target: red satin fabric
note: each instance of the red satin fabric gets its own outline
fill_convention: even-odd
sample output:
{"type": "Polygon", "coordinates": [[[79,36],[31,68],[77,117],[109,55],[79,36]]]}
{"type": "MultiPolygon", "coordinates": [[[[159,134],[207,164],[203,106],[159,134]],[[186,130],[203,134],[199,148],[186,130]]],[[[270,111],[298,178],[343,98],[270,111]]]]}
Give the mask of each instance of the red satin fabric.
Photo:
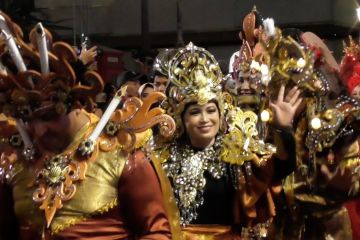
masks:
{"type": "Polygon", "coordinates": [[[358,199],[356,200],[350,201],[345,204],[346,209],[347,207],[348,212],[351,222],[352,229],[353,235],[353,240],[360,240],[360,200],[358,199]]]}

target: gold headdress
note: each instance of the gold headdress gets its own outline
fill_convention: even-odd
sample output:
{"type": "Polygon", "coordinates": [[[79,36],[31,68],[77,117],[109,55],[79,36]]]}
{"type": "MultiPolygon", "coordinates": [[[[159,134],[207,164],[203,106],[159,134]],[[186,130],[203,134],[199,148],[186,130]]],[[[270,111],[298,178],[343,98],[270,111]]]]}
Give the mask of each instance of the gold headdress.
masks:
{"type": "Polygon", "coordinates": [[[178,51],[170,62],[169,73],[169,84],[167,88],[167,101],[163,104],[167,108],[167,112],[175,118],[178,128],[182,125],[180,118],[186,104],[191,102],[195,102],[201,105],[205,104],[211,100],[216,99],[220,108],[222,109],[222,93],[221,89],[222,73],[218,63],[215,59],[213,55],[203,48],[197,47],[190,42],[187,46],[178,51]]]}
{"type": "Polygon", "coordinates": [[[169,68],[169,64],[172,58],[176,53],[178,51],[175,49],[167,49],[160,51],[158,55],[156,57],[154,61],[153,68],[154,71],[159,73],[165,76],[168,76],[169,68]]]}
{"type": "Polygon", "coordinates": [[[306,91],[314,92],[322,89],[323,84],[317,85],[317,77],[313,67],[315,60],[313,51],[302,46],[291,37],[283,37],[280,29],[276,29],[275,35],[269,38],[268,42],[261,41],[266,51],[264,55],[266,64],[268,65],[270,78],[269,87],[272,91],[272,95],[276,95],[281,85],[285,85],[289,84],[296,85],[303,90],[306,91]]]}
{"type": "Polygon", "coordinates": [[[164,99],[165,95],[158,92],[151,93],[144,102],[137,98],[131,98],[123,102],[123,108],[117,109],[117,105],[121,102],[126,91],[125,87],[118,91],[99,120],[95,114],[90,114],[94,107],[94,98],[103,88],[103,82],[99,74],[93,71],[87,71],[82,79],[77,77],[71,64],[77,60],[76,52],[68,44],[61,42],[52,43],[51,35],[38,23],[36,30],[30,33],[31,43],[25,43],[22,39],[22,33],[19,27],[15,24],[4,14],[0,11],[0,26],[3,27],[5,22],[7,27],[1,31],[6,43],[8,52],[0,49],[0,54],[5,70],[0,72],[0,146],[1,150],[0,163],[0,182],[9,181],[19,172],[14,169],[15,164],[20,163],[26,166],[33,164],[37,175],[33,177],[30,186],[35,188],[32,197],[33,201],[39,205],[39,209],[44,211],[47,227],[50,226],[57,211],[62,208],[65,202],[70,200],[75,196],[77,184],[85,179],[88,162],[95,160],[100,152],[107,152],[115,150],[121,150],[125,156],[132,153],[135,149],[144,147],[151,134],[151,127],[160,124],[160,134],[167,137],[175,131],[175,123],[160,107],[151,107],[155,103],[164,99]],[[79,139],[73,139],[74,143],[61,153],[54,156],[47,156],[38,151],[35,157],[31,153],[29,158],[24,159],[19,152],[21,145],[32,147],[29,137],[21,119],[29,120],[35,118],[51,115],[61,115],[79,107],[89,118],[89,123],[79,131],[79,139]],[[25,66],[25,60],[31,65],[25,66]]]}

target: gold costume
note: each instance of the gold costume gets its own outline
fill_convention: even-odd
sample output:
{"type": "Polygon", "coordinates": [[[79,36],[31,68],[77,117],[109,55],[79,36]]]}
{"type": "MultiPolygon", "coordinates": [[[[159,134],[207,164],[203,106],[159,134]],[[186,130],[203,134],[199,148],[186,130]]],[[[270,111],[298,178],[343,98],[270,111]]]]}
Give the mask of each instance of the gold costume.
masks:
{"type": "Polygon", "coordinates": [[[103,89],[104,83],[100,75],[93,71],[86,71],[82,79],[77,78],[72,66],[77,60],[77,55],[72,47],[62,42],[52,42],[52,35],[39,24],[30,33],[30,43],[24,43],[22,30],[6,15],[0,11],[0,16],[5,19],[6,28],[1,31],[5,37],[6,47],[1,49],[0,55],[10,55],[0,76],[1,101],[0,109],[0,239],[50,239],[149,239],[164,240],[171,239],[170,227],[165,210],[158,178],[151,164],[141,150],[152,135],[151,127],[159,123],[161,135],[168,137],[175,131],[175,122],[160,107],[151,108],[152,104],[165,98],[162,93],[151,93],[144,102],[137,98],[122,100],[126,89],[122,88],[117,92],[100,119],[94,114],[96,105],[94,99],[103,89]],[[35,67],[29,70],[24,65],[23,56],[35,67]],[[123,109],[116,108],[123,101],[123,109]],[[39,36],[45,41],[36,41],[39,36]],[[39,47],[42,42],[47,46],[39,47]],[[21,45],[21,53],[17,47],[21,45]]]}
{"type": "Polygon", "coordinates": [[[270,93],[275,95],[280,85],[297,86],[303,93],[304,108],[295,123],[296,153],[297,166],[295,171],[286,180],[284,184],[285,201],[283,203],[288,209],[277,216],[277,226],[276,239],[352,239],[350,222],[346,209],[343,205],[346,201],[359,195],[359,183],[360,169],[359,126],[360,106],[359,102],[343,93],[336,74],[338,67],[335,60],[321,39],[312,33],[303,33],[300,37],[303,41],[303,46],[290,37],[284,37],[279,29],[275,29],[267,41],[262,43],[266,52],[265,57],[271,76],[269,87],[270,93]]]}
{"type": "Polygon", "coordinates": [[[277,187],[272,188],[274,177],[274,161],[272,157],[276,150],[271,144],[265,143],[258,138],[256,129],[257,115],[249,111],[244,112],[230,104],[224,102],[221,88],[222,74],[214,57],[206,50],[190,43],[185,47],[179,50],[169,64],[169,74],[168,97],[162,105],[167,109],[167,113],[173,117],[177,124],[176,138],[160,143],[155,142],[149,154],[159,177],[170,224],[173,239],[193,240],[198,239],[208,240],[213,239],[254,239],[268,237],[272,219],[275,215],[275,205],[273,201],[273,194],[279,191],[277,187]],[[193,148],[184,138],[185,132],[182,116],[188,104],[196,103],[200,105],[206,104],[210,101],[214,101],[219,109],[220,117],[224,122],[215,138],[213,145],[202,150],[193,148]],[[222,200],[212,199],[217,197],[205,195],[207,190],[214,194],[219,193],[213,189],[219,187],[215,184],[222,184],[222,200]],[[224,212],[218,214],[208,215],[202,211],[215,211],[222,208],[224,212]],[[210,209],[208,204],[218,201],[217,206],[210,205],[217,209],[210,209]]]}

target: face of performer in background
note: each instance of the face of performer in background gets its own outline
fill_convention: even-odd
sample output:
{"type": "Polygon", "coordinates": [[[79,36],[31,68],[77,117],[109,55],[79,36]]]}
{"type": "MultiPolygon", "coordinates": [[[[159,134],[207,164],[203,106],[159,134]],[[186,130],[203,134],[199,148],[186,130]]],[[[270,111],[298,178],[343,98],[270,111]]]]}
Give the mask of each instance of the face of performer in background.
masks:
{"type": "Polygon", "coordinates": [[[360,85],[356,86],[352,92],[351,91],[351,96],[355,98],[360,99],[360,85]]]}
{"type": "Polygon", "coordinates": [[[141,93],[141,96],[140,96],[143,101],[146,97],[148,97],[149,94],[154,91],[154,88],[150,85],[149,85],[145,87],[141,93]]]}
{"type": "Polygon", "coordinates": [[[126,92],[126,96],[129,97],[139,97],[138,94],[138,90],[140,86],[140,81],[136,80],[129,80],[124,83],[125,86],[127,86],[126,92]]]}
{"type": "Polygon", "coordinates": [[[260,83],[256,80],[256,73],[251,73],[246,76],[239,76],[239,79],[237,91],[238,95],[237,95],[239,102],[240,107],[244,108],[245,109],[252,109],[250,110],[256,109],[256,108],[260,103],[260,98],[259,98],[261,87],[260,83]]]}
{"type": "Polygon", "coordinates": [[[195,103],[188,106],[185,110],[183,117],[183,121],[187,135],[190,140],[192,146],[201,149],[211,146],[215,141],[216,136],[219,131],[220,123],[220,115],[218,107],[214,102],[210,102],[204,105],[200,105],[195,103]]]}
{"type": "Polygon", "coordinates": [[[166,87],[168,82],[168,78],[165,76],[156,75],[154,78],[154,90],[160,92],[165,93],[166,87]]]}

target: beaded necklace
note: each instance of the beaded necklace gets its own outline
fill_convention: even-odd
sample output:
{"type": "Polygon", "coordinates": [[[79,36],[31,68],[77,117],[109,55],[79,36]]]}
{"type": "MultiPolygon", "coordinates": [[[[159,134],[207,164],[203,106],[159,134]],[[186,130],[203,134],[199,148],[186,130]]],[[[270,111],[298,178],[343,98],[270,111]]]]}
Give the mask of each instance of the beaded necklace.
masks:
{"type": "Polygon", "coordinates": [[[213,145],[200,151],[195,151],[191,146],[187,145],[182,146],[174,142],[170,147],[170,156],[167,162],[163,163],[163,167],[171,180],[176,198],[176,202],[180,211],[181,219],[181,224],[186,225],[197,218],[198,216],[197,210],[204,202],[203,194],[206,183],[206,179],[203,173],[208,172],[214,179],[219,179],[226,174],[226,165],[224,162],[220,161],[218,157],[220,152],[222,137],[217,137],[213,145]]]}

